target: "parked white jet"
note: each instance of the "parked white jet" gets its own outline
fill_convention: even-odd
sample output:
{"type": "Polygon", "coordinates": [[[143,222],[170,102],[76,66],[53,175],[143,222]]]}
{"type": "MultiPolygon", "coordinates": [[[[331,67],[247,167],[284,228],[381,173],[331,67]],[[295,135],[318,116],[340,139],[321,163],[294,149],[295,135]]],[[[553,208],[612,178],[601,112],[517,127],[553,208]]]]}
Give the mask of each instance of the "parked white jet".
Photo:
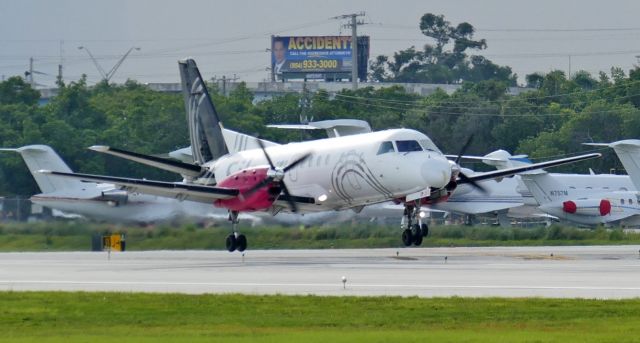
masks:
{"type": "Polygon", "coordinates": [[[640,210],[637,193],[630,177],[626,175],[598,174],[555,174],[539,170],[520,174],[519,176],[539,206],[540,210],[559,219],[582,225],[615,224],[634,226],[640,225],[640,210]]]}
{"type": "Polygon", "coordinates": [[[359,209],[375,203],[393,201],[405,205],[402,237],[405,245],[421,244],[423,233],[419,212],[422,205],[444,201],[459,184],[470,184],[479,187],[476,182],[512,175],[516,173],[598,157],[601,154],[591,154],[514,168],[466,176],[455,163],[449,161],[425,134],[409,129],[396,129],[282,145],[254,138],[240,149],[227,146],[220,121],[202,78],[193,59],[178,62],[186,105],[194,164],[184,163],[96,145],[92,149],[184,175],[184,182],[164,182],[139,179],[46,171],[42,173],[95,182],[109,182],[131,191],[209,203],[229,210],[233,231],[226,239],[226,249],[243,251],[247,246],[246,237],[236,231],[239,212],[268,211],[314,212],[347,209],[359,209]]]}
{"type": "MultiPolygon", "coordinates": [[[[173,199],[121,190],[113,184],[104,183],[84,182],[79,180],[56,177],[36,172],[43,169],[54,171],[72,173],[71,169],[50,146],[42,145],[31,145],[18,148],[4,148],[0,151],[19,152],[42,193],[31,196],[30,200],[34,203],[68,213],[79,214],[85,217],[112,222],[123,222],[146,223],[175,220],[183,218],[208,219],[225,219],[227,215],[226,211],[213,208],[205,204],[189,201],[181,202],[173,199]]],[[[245,219],[258,220],[254,216],[245,219]]]]}

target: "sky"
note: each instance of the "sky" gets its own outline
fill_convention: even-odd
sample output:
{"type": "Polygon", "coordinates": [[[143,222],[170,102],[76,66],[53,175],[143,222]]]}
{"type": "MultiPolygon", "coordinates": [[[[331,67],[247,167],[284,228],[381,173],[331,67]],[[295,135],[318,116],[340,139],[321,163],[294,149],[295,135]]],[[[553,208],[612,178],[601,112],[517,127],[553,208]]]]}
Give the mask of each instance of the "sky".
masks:
{"type": "Polygon", "coordinates": [[[371,56],[388,55],[411,46],[420,47],[432,41],[419,32],[419,18],[425,13],[443,14],[453,25],[466,21],[476,28],[475,38],[487,40],[488,48],[480,53],[498,64],[511,66],[523,83],[525,74],[561,69],[568,73],[583,70],[596,74],[600,71],[608,72],[613,65],[627,71],[637,64],[640,53],[640,23],[636,20],[640,9],[640,1],[558,0],[512,1],[494,0],[394,0],[326,0],[320,1],[288,0],[257,1],[237,0],[232,1],[194,0],[0,0],[0,76],[5,77],[23,74],[29,67],[29,57],[34,58],[37,83],[45,87],[54,85],[59,63],[63,64],[64,81],[73,81],[86,74],[90,84],[100,81],[101,76],[85,50],[78,50],[79,45],[89,48],[104,70],[109,71],[130,47],[136,47],[111,80],[119,83],[131,78],[143,83],[180,81],[176,60],[189,56],[195,58],[205,78],[235,77],[244,81],[262,81],[269,78],[270,55],[268,51],[271,35],[349,35],[350,31],[341,27],[344,21],[329,18],[343,14],[365,11],[365,24],[359,27],[359,35],[369,35],[371,56]]]}

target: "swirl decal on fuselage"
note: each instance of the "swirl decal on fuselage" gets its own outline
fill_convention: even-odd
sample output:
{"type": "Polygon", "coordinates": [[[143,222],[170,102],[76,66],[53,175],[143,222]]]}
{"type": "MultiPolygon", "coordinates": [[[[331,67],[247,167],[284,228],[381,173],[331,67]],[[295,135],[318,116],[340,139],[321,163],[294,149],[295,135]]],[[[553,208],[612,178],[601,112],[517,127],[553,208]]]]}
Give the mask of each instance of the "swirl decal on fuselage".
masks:
{"type": "Polygon", "coordinates": [[[341,155],[332,172],[331,179],[331,186],[335,191],[337,196],[346,202],[351,203],[354,199],[351,193],[348,189],[349,185],[355,191],[360,190],[359,182],[361,181],[365,183],[375,191],[387,198],[391,198],[393,195],[375,176],[368,166],[366,162],[362,157],[362,153],[358,154],[354,149],[341,155]]]}

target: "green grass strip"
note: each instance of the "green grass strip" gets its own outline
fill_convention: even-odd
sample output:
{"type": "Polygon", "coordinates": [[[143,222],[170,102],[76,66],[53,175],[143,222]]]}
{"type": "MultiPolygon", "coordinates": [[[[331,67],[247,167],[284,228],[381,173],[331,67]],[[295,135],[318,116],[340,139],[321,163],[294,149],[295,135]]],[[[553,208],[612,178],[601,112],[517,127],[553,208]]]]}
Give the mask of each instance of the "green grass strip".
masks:
{"type": "Polygon", "coordinates": [[[0,342],[278,342],[387,342],[391,341],[414,342],[636,342],[640,340],[640,300],[595,300],[520,298],[516,299],[494,298],[336,297],[300,296],[196,295],[124,293],[18,292],[0,292],[0,342]]]}

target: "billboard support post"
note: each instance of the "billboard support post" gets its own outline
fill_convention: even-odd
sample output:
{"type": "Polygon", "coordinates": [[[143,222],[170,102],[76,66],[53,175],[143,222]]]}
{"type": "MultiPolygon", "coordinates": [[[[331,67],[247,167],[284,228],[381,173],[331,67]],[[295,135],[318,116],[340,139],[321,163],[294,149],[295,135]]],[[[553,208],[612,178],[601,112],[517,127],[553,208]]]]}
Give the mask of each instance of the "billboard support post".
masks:
{"type": "Polygon", "coordinates": [[[352,14],[351,16],[352,38],[351,42],[352,52],[352,89],[355,91],[358,87],[358,58],[357,49],[358,45],[357,34],[357,27],[356,14],[352,14]]]}

